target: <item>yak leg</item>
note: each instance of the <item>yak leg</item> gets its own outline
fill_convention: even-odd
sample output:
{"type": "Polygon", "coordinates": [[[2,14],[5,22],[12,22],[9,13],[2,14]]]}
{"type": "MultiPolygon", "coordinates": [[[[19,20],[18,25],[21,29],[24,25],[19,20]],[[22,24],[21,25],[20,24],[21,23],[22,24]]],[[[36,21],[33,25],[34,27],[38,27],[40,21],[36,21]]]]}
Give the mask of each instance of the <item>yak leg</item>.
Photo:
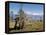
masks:
{"type": "Polygon", "coordinates": [[[22,26],[21,28],[22,30],[24,26],[24,22],[22,22],[22,26]]]}
{"type": "Polygon", "coordinates": [[[15,31],[17,28],[16,24],[17,26],[17,20],[14,27],[15,31]]]}
{"type": "Polygon", "coordinates": [[[24,23],[23,21],[21,25],[20,23],[20,29],[23,29],[24,25],[24,23]]]}

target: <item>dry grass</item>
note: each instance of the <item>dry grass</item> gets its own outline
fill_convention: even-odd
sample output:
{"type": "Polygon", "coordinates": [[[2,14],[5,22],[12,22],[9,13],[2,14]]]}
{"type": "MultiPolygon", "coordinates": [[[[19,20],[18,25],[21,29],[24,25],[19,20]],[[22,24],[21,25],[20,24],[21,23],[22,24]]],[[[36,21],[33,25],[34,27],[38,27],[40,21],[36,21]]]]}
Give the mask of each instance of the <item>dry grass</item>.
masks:
{"type": "MultiPolygon", "coordinates": [[[[23,29],[19,31],[39,31],[43,30],[43,22],[41,22],[35,21],[37,22],[29,23],[31,22],[25,23],[25,24],[23,29]]],[[[15,24],[15,22],[10,22],[9,24],[9,28],[14,28],[15,24]]],[[[15,32],[17,31],[19,30],[15,30],[15,32]]],[[[13,29],[12,31],[14,32],[13,29]]]]}

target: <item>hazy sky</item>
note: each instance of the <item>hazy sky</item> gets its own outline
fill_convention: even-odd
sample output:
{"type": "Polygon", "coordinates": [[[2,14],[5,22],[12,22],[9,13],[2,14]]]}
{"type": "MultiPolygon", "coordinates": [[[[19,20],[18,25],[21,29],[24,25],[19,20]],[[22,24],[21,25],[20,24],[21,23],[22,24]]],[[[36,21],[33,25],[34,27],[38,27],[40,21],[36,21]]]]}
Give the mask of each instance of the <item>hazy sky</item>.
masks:
{"type": "MultiPolygon", "coordinates": [[[[23,4],[22,8],[25,13],[29,15],[43,15],[43,5],[37,4],[23,4]]],[[[13,11],[14,14],[18,14],[19,10],[21,6],[21,4],[17,3],[10,3],[9,6],[9,12],[13,11]]]]}

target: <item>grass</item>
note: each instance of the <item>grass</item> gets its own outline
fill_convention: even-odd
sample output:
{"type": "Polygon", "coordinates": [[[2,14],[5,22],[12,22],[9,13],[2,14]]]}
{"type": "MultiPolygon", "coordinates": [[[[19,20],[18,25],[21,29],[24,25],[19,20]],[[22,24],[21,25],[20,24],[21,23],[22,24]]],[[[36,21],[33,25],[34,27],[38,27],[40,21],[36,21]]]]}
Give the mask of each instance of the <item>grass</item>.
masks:
{"type": "MultiPolygon", "coordinates": [[[[35,22],[33,22],[29,23],[31,22],[26,22],[23,29],[18,31],[42,31],[43,29],[43,22],[37,21],[35,22]]],[[[14,28],[15,24],[15,22],[11,22],[10,20],[9,27],[10,28],[14,28]]],[[[15,30],[15,32],[17,31],[19,30],[15,30]]],[[[14,30],[11,31],[14,32],[14,30]]]]}

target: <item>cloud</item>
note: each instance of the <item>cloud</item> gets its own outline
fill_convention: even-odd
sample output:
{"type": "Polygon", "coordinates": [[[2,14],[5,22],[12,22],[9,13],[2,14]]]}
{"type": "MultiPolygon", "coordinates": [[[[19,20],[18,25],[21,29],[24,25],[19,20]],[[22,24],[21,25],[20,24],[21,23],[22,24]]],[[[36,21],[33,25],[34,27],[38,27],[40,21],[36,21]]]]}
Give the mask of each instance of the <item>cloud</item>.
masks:
{"type": "Polygon", "coordinates": [[[25,11],[25,14],[30,15],[43,15],[43,13],[39,13],[33,12],[33,13],[29,11],[25,11]]]}
{"type": "Polygon", "coordinates": [[[18,12],[13,12],[13,14],[18,14],[18,12]]]}
{"type": "Polygon", "coordinates": [[[27,11],[25,11],[25,14],[31,15],[32,13],[33,12],[27,11]]]}
{"type": "Polygon", "coordinates": [[[32,13],[32,15],[43,15],[43,13],[32,13]]]}

